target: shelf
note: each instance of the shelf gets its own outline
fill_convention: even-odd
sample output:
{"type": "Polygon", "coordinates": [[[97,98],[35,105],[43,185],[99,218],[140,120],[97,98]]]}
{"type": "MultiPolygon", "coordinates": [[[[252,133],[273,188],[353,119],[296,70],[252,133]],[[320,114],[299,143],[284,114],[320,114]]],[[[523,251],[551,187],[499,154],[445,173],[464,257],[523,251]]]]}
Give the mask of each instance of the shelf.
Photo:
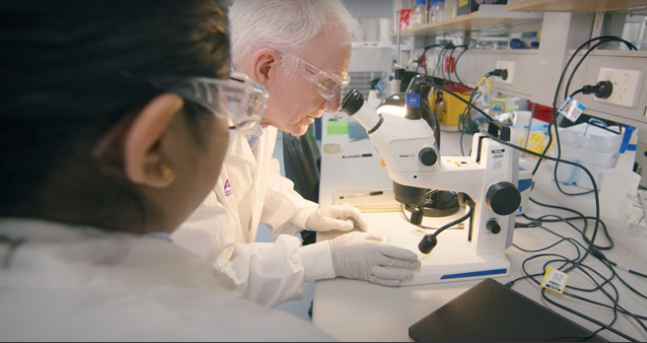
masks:
{"type": "Polygon", "coordinates": [[[402,32],[402,36],[427,36],[442,33],[447,33],[463,31],[476,31],[490,29],[501,29],[507,32],[528,32],[536,30],[537,24],[543,19],[543,15],[536,13],[510,12],[506,10],[506,5],[481,5],[479,11],[470,14],[459,16],[455,18],[436,23],[422,25],[402,32]],[[531,28],[522,28],[530,24],[531,28]]]}
{"type": "Polygon", "coordinates": [[[512,11],[539,12],[603,12],[621,10],[631,8],[643,7],[647,6],[647,0],[522,0],[507,5],[507,10],[512,11]]]}

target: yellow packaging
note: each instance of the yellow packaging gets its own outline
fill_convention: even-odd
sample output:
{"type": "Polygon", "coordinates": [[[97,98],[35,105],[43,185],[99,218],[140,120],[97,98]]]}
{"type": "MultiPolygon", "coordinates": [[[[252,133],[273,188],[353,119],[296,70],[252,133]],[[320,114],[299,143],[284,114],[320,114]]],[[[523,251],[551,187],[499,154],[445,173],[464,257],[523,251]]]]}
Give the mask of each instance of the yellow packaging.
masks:
{"type": "MultiPolygon", "coordinates": [[[[466,103],[461,101],[455,97],[444,91],[442,91],[444,105],[442,109],[442,120],[446,126],[458,126],[459,124],[460,117],[465,111],[468,106],[466,103]]],[[[458,88],[451,86],[447,87],[447,89],[455,94],[459,96],[467,102],[470,100],[472,92],[470,89],[464,87],[458,88]]]]}

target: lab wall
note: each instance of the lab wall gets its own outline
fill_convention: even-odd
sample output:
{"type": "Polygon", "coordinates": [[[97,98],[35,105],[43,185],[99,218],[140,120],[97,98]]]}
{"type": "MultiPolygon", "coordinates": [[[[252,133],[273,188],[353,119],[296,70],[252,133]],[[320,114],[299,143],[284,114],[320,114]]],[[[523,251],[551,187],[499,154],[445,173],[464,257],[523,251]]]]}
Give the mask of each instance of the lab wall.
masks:
{"type": "Polygon", "coordinates": [[[354,17],[371,18],[392,18],[394,6],[393,0],[342,0],[348,10],[354,17]]]}

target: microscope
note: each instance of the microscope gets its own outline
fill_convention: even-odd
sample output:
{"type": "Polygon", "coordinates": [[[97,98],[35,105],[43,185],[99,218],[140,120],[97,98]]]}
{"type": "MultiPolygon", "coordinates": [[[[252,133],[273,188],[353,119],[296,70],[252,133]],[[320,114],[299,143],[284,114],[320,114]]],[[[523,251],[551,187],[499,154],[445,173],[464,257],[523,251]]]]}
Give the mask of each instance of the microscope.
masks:
{"type": "Polygon", "coordinates": [[[472,154],[468,157],[445,157],[440,155],[434,130],[420,114],[421,98],[419,93],[406,93],[406,107],[385,106],[377,111],[369,106],[365,106],[365,100],[359,91],[353,90],[343,100],[342,107],[345,112],[356,119],[367,131],[372,142],[385,162],[390,176],[395,185],[458,192],[459,202],[467,209],[466,214],[461,220],[451,223],[434,232],[417,229],[405,229],[385,242],[414,251],[420,251],[422,266],[413,279],[402,285],[408,286],[471,280],[492,277],[503,277],[509,274],[510,263],[504,252],[512,243],[516,213],[521,203],[521,196],[517,188],[519,164],[518,152],[483,134],[475,134],[473,142],[472,154]],[[461,230],[449,229],[464,221],[464,226],[461,230]]]}

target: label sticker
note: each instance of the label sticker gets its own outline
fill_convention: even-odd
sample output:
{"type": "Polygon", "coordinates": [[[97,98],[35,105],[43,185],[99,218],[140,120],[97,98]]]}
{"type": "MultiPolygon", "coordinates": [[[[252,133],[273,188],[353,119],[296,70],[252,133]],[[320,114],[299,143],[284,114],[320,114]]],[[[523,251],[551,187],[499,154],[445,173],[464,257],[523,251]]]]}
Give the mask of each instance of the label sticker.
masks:
{"type": "Polygon", "coordinates": [[[420,94],[406,94],[406,101],[407,107],[412,108],[420,108],[421,104],[421,98],[420,94]]]}
{"type": "Polygon", "coordinates": [[[493,84],[490,80],[486,78],[482,78],[480,82],[477,84],[477,88],[478,88],[480,92],[484,94],[489,93],[493,86],[493,84]]]}
{"type": "Polygon", "coordinates": [[[558,112],[563,115],[567,118],[572,122],[576,122],[585,111],[586,111],[587,107],[583,104],[576,100],[571,97],[569,97],[562,105],[559,109],[558,112]]]}
{"type": "Polygon", "coordinates": [[[557,293],[561,295],[564,293],[569,277],[568,275],[558,270],[549,267],[547,270],[543,280],[541,286],[547,289],[557,293]]]}

